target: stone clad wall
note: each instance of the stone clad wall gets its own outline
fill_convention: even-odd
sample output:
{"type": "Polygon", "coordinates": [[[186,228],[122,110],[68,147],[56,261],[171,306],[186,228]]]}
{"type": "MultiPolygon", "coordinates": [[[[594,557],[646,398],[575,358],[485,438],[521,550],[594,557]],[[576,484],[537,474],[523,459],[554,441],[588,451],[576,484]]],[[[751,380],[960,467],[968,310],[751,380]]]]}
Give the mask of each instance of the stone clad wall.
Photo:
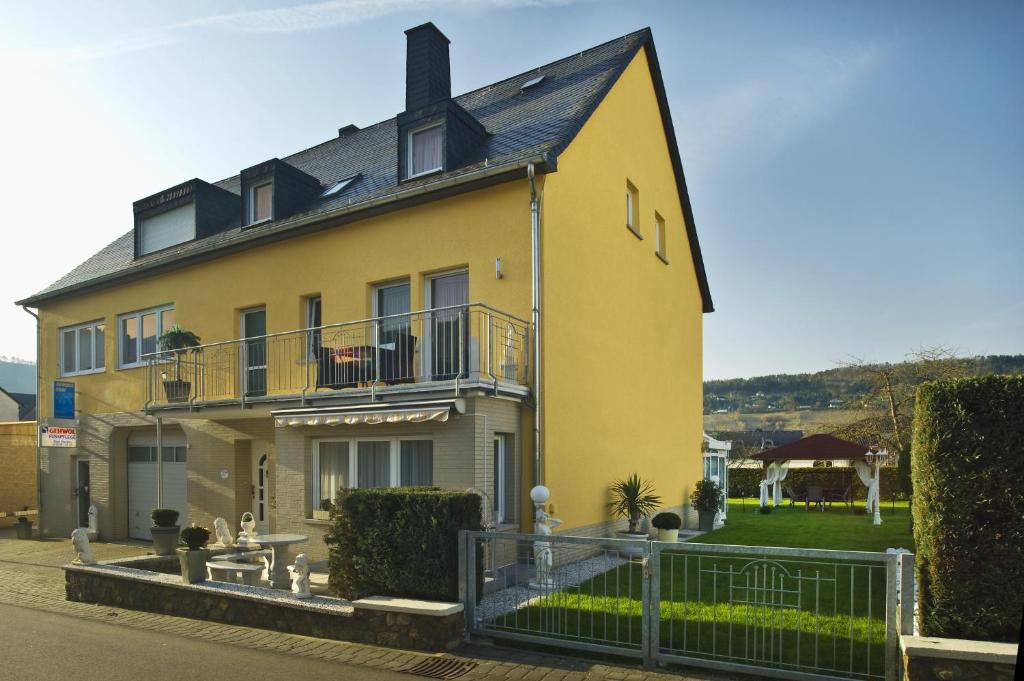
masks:
{"type": "Polygon", "coordinates": [[[105,574],[95,569],[65,566],[66,600],[100,604],[222,623],[240,625],[321,638],[428,651],[452,650],[459,643],[464,631],[464,612],[440,616],[390,612],[354,607],[349,615],[306,607],[297,600],[293,606],[233,594],[229,591],[212,592],[181,584],[173,584],[127,578],[116,574],[105,574]]]}

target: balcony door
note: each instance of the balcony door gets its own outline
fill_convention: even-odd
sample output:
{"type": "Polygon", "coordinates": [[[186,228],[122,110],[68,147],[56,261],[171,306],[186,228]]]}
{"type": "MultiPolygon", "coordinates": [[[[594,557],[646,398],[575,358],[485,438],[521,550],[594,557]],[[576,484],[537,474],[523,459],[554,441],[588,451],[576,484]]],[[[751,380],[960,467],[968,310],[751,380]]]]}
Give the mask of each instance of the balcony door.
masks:
{"type": "Polygon", "coordinates": [[[409,282],[403,282],[379,286],[375,289],[374,314],[378,319],[375,330],[377,337],[376,342],[379,348],[380,380],[390,384],[415,381],[414,358],[417,342],[416,333],[412,328],[410,313],[411,296],[409,282]]]}
{"type": "Polygon", "coordinates": [[[241,333],[244,340],[242,346],[242,375],[244,396],[249,397],[267,395],[267,346],[265,337],[267,332],[265,307],[241,311],[241,333]]]}
{"type": "Polygon", "coordinates": [[[429,374],[432,380],[451,380],[468,374],[468,350],[469,332],[468,305],[469,301],[468,272],[461,271],[436,276],[429,279],[427,307],[431,310],[429,314],[429,331],[430,349],[427,356],[429,374]]]}

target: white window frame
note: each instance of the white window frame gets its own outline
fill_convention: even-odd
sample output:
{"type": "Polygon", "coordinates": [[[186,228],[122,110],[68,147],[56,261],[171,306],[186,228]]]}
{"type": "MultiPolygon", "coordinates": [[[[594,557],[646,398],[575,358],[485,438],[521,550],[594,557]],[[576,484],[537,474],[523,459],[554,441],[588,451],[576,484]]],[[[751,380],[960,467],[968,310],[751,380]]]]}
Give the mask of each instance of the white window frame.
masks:
{"type": "Polygon", "coordinates": [[[173,303],[118,315],[116,320],[117,348],[117,369],[129,369],[144,366],[142,347],[142,317],[148,314],[155,313],[157,317],[157,327],[156,331],[157,343],[157,348],[159,352],[159,338],[165,330],[163,322],[163,312],[175,310],[173,303]],[[134,318],[136,326],[137,360],[131,363],[122,363],[123,354],[122,321],[134,318]]]}
{"type": "Polygon", "coordinates": [[[249,221],[246,226],[249,226],[271,221],[274,217],[273,203],[274,181],[268,180],[255,183],[250,186],[248,192],[248,205],[249,211],[248,215],[249,221]],[[256,190],[265,186],[269,186],[271,193],[271,208],[269,217],[258,220],[255,219],[256,211],[256,190]]]}
{"type": "Polygon", "coordinates": [[[323,316],[322,295],[310,295],[305,298],[305,327],[307,330],[307,341],[308,359],[314,361],[317,359],[317,348],[314,341],[318,340],[318,336],[311,329],[323,327],[323,316]],[[318,302],[320,311],[320,324],[314,325],[313,305],[318,302]]]}
{"type": "Polygon", "coordinates": [[[508,482],[505,473],[508,454],[507,449],[507,438],[503,434],[495,433],[493,441],[496,446],[495,460],[493,464],[496,471],[494,489],[494,511],[496,524],[500,525],[504,523],[508,513],[506,505],[506,494],[508,482]]]}
{"type": "Polygon", "coordinates": [[[313,440],[311,468],[310,473],[312,507],[306,511],[319,507],[322,491],[320,487],[320,443],[329,443],[344,442],[349,444],[349,480],[353,483],[350,488],[358,488],[358,443],[363,442],[389,442],[389,481],[388,488],[401,487],[401,441],[410,441],[431,440],[436,447],[436,441],[432,434],[411,435],[392,437],[384,436],[362,437],[331,437],[317,438],[313,440]]]}
{"type": "Polygon", "coordinates": [[[85,375],[105,372],[106,368],[105,364],[106,352],[104,352],[104,366],[97,366],[96,357],[96,327],[104,326],[104,344],[106,340],[107,332],[105,318],[94,321],[67,327],[63,327],[58,330],[59,336],[59,349],[60,373],[62,377],[85,375]],[[87,370],[78,370],[80,356],[79,348],[80,340],[80,331],[84,329],[91,329],[93,342],[91,360],[92,368],[87,370]],[[65,334],[72,331],[75,335],[75,349],[76,371],[66,371],[64,366],[65,350],[65,334]]]}
{"type": "Polygon", "coordinates": [[[444,162],[444,152],[442,144],[442,152],[440,161],[440,165],[434,168],[417,173],[413,173],[414,144],[413,143],[414,135],[421,133],[434,128],[439,128],[443,127],[443,123],[434,122],[411,130],[407,134],[407,179],[411,179],[435,173],[443,170],[444,162]]]}
{"type": "Polygon", "coordinates": [[[629,231],[640,240],[644,239],[640,231],[639,190],[632,182],[627,179],[626,184],[626,226],[629,231]]]}
{"type": "Polygon", "coordinates": [[[666,247],[667,243],[666,234],[666,220],[655,210],[655,255],[666,264],[668,264],[666,247]]]}

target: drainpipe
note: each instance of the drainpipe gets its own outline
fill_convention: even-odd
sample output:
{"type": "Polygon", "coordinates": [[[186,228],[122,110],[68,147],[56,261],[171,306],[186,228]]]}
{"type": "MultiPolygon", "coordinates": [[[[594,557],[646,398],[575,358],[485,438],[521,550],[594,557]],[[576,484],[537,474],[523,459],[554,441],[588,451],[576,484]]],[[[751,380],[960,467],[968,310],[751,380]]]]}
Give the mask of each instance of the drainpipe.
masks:
{"type": "Polygon", "coordinates": [[[36,319],[36,362],[37,366],[36,379],[37,388],[36,411],[36,418],[37,426],[35,435],[37,439],[36,453],[37,523],[39,527],[40,536],[42,536],[43,529],[42,520],[42,487],[41,460],[39,444],[39,431],[38,426],[42,412],[42,404],[39,398],[41,394],[41,376],[40,369],[41,365],[40,340],[41,336],[39,315],[23,305],[22,309],[36,319]]]}
{"type": "Polygon", "coordinates": [[[163,459],[162,417],[156,416],[156,424],[157,472],[156,478],[157,492],[157,508],[164,508],[163,489],[163,459]]]}
{"type": "Polygon", "coordinates": [[[540,304],[541,297],[539,201],[535,181],[535,166],[531,161],[527,166],[527,176],[530,186],[531,242],[532,270],[532,305],[531,318],[533,329],[534,404],[535,414],[533,428],[533,477],[534,485],[543,484],[542,474],[543,470],[542,441],[543,412],[542,405],[542,373],[540,304]]]}

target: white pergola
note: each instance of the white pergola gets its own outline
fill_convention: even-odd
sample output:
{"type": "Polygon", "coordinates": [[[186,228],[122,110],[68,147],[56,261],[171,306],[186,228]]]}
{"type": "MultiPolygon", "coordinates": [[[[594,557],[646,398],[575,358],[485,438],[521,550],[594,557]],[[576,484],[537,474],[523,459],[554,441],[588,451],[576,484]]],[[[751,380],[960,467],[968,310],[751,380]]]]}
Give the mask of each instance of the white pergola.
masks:
{"type": "Polygon", "coordinates": [[[867,509],[872,512],[874,525],[881,525],[879,496],[880,466],[889,456],[885,450],[877,451],[825,434],[815,434],[786,445],[760,452],[750,457],[764,464],[765,477],[760,484],[760,506],[767,506],[769,499],[769,488],[772,488],[772,506],[779,506],[782,502],[782,481],[787,477],[790,461],[822,461],[845,462],[855,470],[858,477],[867,489],[867,509]]]}

